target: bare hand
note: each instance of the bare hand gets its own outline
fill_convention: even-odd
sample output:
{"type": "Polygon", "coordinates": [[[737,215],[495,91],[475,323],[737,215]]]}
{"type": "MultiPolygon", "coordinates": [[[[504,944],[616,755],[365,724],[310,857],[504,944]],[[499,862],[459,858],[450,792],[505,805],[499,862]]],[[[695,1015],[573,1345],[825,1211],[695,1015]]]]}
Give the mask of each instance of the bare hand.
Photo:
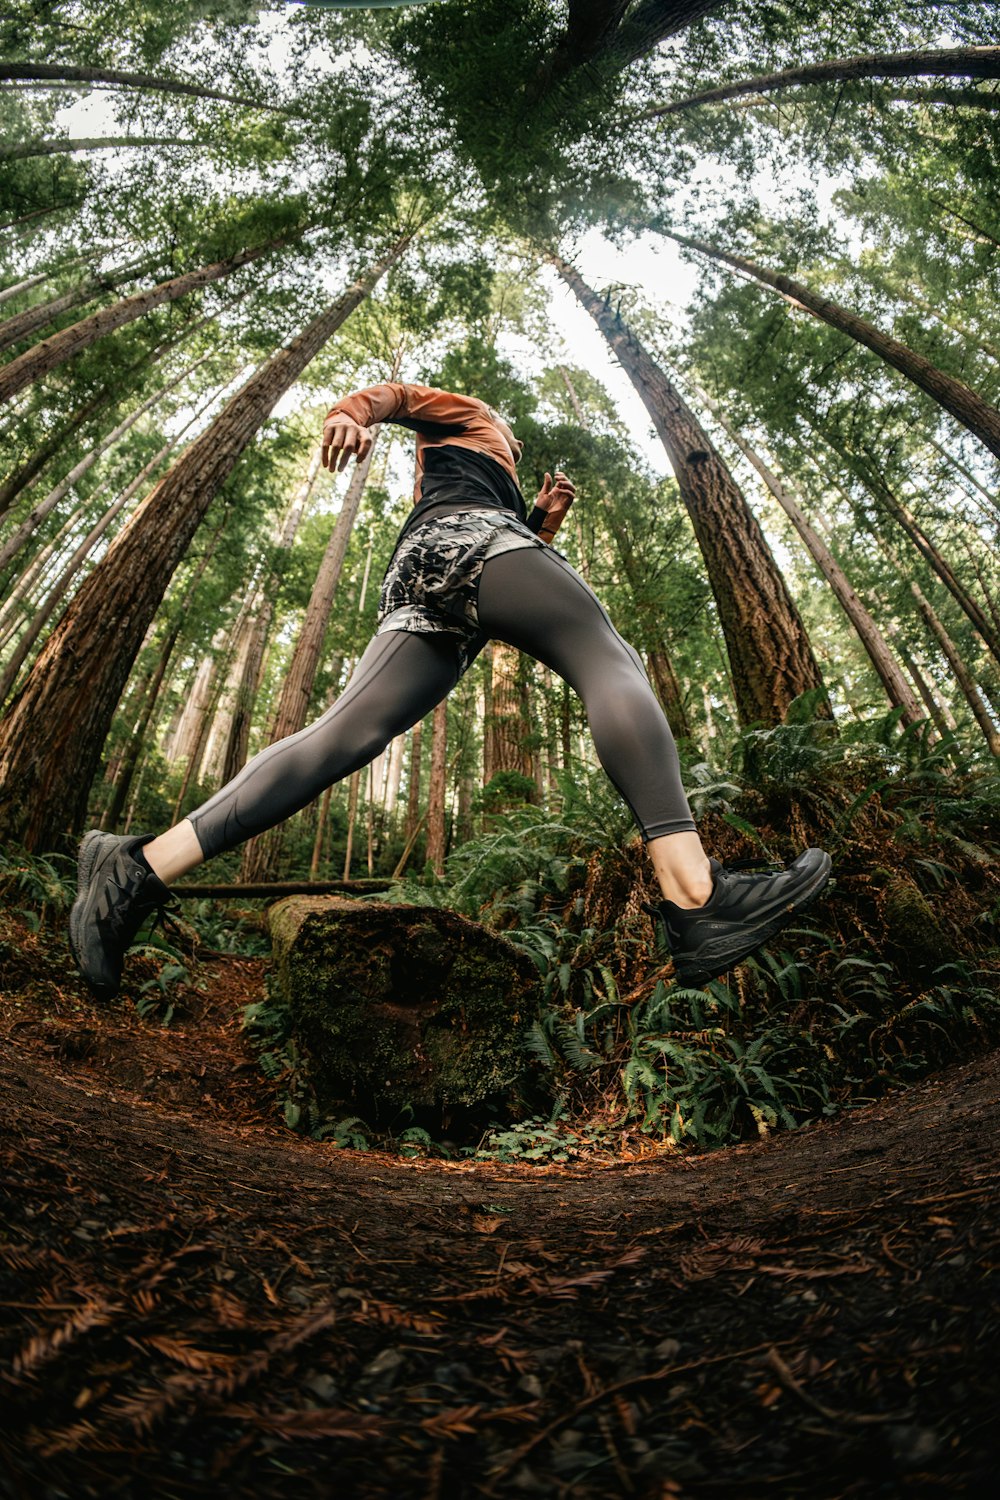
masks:
{"type": "Polygon", "coordinates": [[[359,463],[367,456],[372,446],[373,438],[368,428],[341,414],[333,414],[326,419],[323,430],[321,458],[322,466],[333,472],[345,470],[353,454],[359,463]]]}
{"type": "Polygon", "coordinates": [[[547,471],[544,477],[543,485],[536,498],[536,505],[547,513],[547,518],[539,534],[548,541],[558,530],[575,497],[575,488],[563,471],[556,471],[554,478],[547,471]]]}

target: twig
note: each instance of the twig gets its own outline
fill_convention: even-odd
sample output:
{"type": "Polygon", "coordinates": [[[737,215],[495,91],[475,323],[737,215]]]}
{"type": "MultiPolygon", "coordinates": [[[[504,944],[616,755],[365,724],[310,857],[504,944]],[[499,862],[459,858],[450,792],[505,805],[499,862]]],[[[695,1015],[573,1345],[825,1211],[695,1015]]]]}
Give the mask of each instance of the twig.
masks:
{"type": "MultiPolygon", "coordinates": [[[[582,1411],[621,1390],[636,1385],[660,1381],[674,1375],[744,1357],[765,1350],[774,1350],[776,1346],[765,1342],[742,1349],[677,1365],[667,1365],[647,1374],[630,1377],[602,1388],[578,1403],[573,1409],[559,1416],[522,1446],[504,1466],[495,1472],[483,1494],[488,1497],[495,1493],[495,1485],[522,1461],[524,1457],[560,1427],[570,1422],[582,1411]]],[[[782,1345],[793,1343],[794,1339],[781,1340],[782,1345]]]]}
{"type": "Polygon", "coordinates": [[[772,1346],[768,1351],[766,1358],[782,1385],[818,1414],[828,1421],[861,1425],[906,1421],[909,1413],[858,1413],[841,1411],[828,1407],[814,1398],[801,1386],[776,1348],[772,1346]]]}

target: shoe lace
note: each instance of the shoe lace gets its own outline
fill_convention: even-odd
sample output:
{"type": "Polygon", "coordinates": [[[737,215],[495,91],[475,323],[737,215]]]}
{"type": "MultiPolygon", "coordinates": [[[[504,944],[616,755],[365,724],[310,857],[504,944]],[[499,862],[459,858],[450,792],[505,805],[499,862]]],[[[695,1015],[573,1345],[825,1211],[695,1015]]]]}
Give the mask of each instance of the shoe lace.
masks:
{"type": "Polygon", "coordinates": [[[751,857],[729,862],[724,868],[728,873],[756,870],[768,875],[781,874],[785,867],[779,861],[758,857],[751,857]]]}
{"type": "Polygon", "coordinates": [[[114,886],[124,898],[120,901],[109,901],[105,921],[108,931],[116,938],[131,942],[152,912],[151,935],[158,923],[165,931],[168,926],[173,933],[182,936],[182,931],[171,915],[180,910],[180,902],[175,898],[171,900],[149,896],[144,899],[140,896],[141,881],[138,887],[126,877],[124,885],[117,879],[116,872],[109,875],[109,884],[114,886]]]}

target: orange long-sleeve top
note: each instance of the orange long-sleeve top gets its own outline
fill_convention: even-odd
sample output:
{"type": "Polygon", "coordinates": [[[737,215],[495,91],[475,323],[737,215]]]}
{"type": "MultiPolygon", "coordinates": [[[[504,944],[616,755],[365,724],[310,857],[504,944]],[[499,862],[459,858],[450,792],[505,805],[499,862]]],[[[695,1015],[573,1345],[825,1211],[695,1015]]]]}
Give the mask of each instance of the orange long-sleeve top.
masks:
{"type": "Polygon", "coordinates": [[[483,455],[499,466],[520,494],[515,467],[510,449],[493,421],[489,407],[481,400],[422,385],[385,382],[352,394],[336,403],[330,414],[344,414],[365,427],[388,421],[409,427],[417,433],[414,499],[417,504],[424,498],[424,482],[430,452],[437,449],[456,448],[483,455]]]}

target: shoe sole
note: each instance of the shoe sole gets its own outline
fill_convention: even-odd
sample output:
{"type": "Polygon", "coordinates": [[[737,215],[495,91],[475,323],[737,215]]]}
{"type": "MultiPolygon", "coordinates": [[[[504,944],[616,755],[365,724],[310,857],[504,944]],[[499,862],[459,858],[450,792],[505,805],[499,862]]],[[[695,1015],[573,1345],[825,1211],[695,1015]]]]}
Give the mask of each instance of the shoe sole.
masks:
{"type": "Polygon", "coordinates": [[[110,836],[98,830],[92,830],[85,835],[78,854],[78,872],[77,897],[70,912],[69,925],[69,945],[72,956],[81,975],[98,998],[104,1000],[112,998],[117,991],[108,991],[106,987],[95,986],[87,975],[81,958],[82,950],[80,927],[83,912],[92,877],[94,865],[100,852],[102,841],[110,836]]]}
{"type": "Polygon", "coordinates": [[[826,854],[813,882],[794,903],[785,908],[755,933],[751,943],[734,954],[689,967],[675,964],[677,983],[686,988],[699,988],[743,962],[757,952],[790,923],[793,918],[810,908],[825,890],[832,874],[832,859],[826,854]]]}

